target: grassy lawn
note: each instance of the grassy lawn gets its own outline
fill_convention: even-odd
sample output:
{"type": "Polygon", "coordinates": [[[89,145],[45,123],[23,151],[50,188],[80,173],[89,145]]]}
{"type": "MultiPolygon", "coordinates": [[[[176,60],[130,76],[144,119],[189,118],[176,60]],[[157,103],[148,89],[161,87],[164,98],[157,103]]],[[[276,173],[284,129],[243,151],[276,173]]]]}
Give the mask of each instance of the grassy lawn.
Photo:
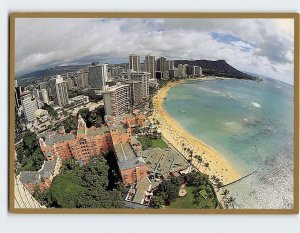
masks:
{"type": "Polygon", "coordinates": [[[197,188],[192,186],[188,186],[190,187],[186,187],[187,193],[188,194],[184,197],[179,197],[168,206],[165,208],[173,208],[184,209],[199,208],[206,209],[214,209],[215,205],[215,202],[214,198],[207,198],[207,193],[205,190],[201,190],[200,192],[203,197],[202,197],[198,199],[198,203],[194,203],[194,192],[198,191],[197,190],[197,188]],[[205,196],[206,198],[206,199],[204,198],[205,196]]]}
{"type": "Polygon", "coordinates": [[[193,192],[197,189],[194,187],[186,187],[187,193],[188,194],[184,197],[179,197],[168,206],[165,208],[175,208],[184,209],[197,208],[195,204],[193,203],[194,199],[194,195],[193,192]]]}
{"type": "Polygon", "coordinates": [[[145,137],[140,137],[139,140],[141,143],[143,147],[143,149],[147,149],[148,147],[153,148],[168,148],[168,145],[161,139],[152,139],[145,137]]]}

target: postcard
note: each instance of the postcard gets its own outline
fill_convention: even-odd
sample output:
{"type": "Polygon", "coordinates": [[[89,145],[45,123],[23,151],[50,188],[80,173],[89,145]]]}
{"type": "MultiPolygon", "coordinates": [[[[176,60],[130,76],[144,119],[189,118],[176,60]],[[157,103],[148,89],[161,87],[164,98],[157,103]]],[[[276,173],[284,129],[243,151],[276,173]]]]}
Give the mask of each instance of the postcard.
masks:
{"type": "Polygon", "coordinates": [[[299,147],[299,15],[295,14],[165,13],[12,13],[10,19],[10,210],[15,213],[136,213],[152,214],[233,213],[298,213],[299,147]]]}

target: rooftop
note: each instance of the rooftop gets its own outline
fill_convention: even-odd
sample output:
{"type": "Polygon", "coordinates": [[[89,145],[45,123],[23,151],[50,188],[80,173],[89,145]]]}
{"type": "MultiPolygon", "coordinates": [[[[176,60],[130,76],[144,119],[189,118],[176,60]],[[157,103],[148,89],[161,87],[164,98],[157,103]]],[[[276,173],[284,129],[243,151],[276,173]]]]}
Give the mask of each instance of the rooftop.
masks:
{"type": "Polygon", "coordinates": [[[103,126],[99,128],[94,127],[88,128],[86,134],[87,136],[91,136],[100,135],[110,131],[108,127],[107,126],[103,126]]]}
{"type": "Polygon", "coordinates": [[[176,172],[184,169],[188,167],[188,163],[173,149],[166,149],[155,148],[147,150],[146,150],[139,153],[144,159],[148,167],[150,173],[158,174],[163,175],[167,175],[171,172],[176,172]]]}
{"type": "Polygon", "coordinates": [[[115,145],[115,152],[117,157],[119,169],[122,170],[126,170],[128,169],[137,167],[145,164],[145,162],[143,158],[141,157],[137,157],[134,151],[130,145],[129,143],[121,143],[123,144],[119,144],[115,145]]]}
{"type": "Polygon", "coordinates": [[[45,142],[47,146],[53,146],[55,143],[65,141],[71,140],[75,138],[75,136],[74,135],[70,133],[66,134],[61,134],[55,133],[51,132],[53,133],[49,133],[45,135],[45,142]]]}
{"type": "Polygon", "coordinates": [[[118,165],[120,170],[126,170],[132,168],[138,167],[146,164],[145,163],[145,162],[143,158],[141,157],[134,157],[136,158],[127,159],[129,160],[118,161],[118,165]]]}
{"type": "Polygon", "coordinates": [[[143,199],[144,201],[145,193],[150,191],[151,189],[151,182],[148,177],[146,177],[137,182],[136,187],[136,191],[134,197],[132,201],[136,203],[142,204],[143,199]]]}
{"type": "Polygon", "coordinates": [[[132,148],[129,143],[122,143],[120,144],[114,145],[116,154],[117,156],[118,161],[124,161],[129,160],[136,157],[134,150],[132,148]]]}
{"type": "Polygon", "coordinates": [[[57,160],[53,160],[49,161],[44,161],[44,163],[42,167],[39,171],[29,171],[21,172],[20,175],[20,181],[22,184],[26,184],[28,183],[32,184],[36,184],[40,183],[42,178],[49,178],[49,177],[54,175],[55,169],[56,164],[57,160]]]}

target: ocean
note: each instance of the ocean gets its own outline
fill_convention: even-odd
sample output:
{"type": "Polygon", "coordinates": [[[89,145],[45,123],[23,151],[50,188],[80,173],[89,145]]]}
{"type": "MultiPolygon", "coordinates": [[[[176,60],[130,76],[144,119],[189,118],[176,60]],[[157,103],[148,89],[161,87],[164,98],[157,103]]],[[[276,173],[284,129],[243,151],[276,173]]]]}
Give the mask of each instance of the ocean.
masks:
{"type": "Polygon", "coordinates": [[[269,78],[264,78],[261,82],[233,79],[200,81],[191,80],[173,87],[169,92],[164,102],[165,109],[181,126],[191,134],[217,150],[244,176],[256,170],[256,173],[234,184],[227,186],[231,196],[235,198],[234,204],[236,208],[263,209],[280,209],[293,208],[294,140],[294,86],[269,78]]]}

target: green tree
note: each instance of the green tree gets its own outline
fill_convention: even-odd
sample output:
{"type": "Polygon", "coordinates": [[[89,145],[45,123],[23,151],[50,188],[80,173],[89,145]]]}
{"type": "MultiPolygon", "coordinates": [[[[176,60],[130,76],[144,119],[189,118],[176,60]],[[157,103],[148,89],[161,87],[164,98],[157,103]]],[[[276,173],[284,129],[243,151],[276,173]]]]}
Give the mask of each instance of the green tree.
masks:
{"type": "Polygon", "coordinates": [[[50,116],[57,117],[58,114],[57,113],[51,106],[45,103],[43,107],[42,108],[42,109],[47,110],[50,116]]]}
{"type": "Polygon", "coordinates": [[[23,139],[23,148],[26,149],[30,151],[34,151],[38,146],[36,134],[32,132],[28,132],[24,134],[23,139]]]}
{"type": "Polygon", "coordinates": [[[163,196],[154,196],[151,201],[151,207],[158,209],[162,207],[165,203],[163,198],[161,197],[163,196]]]}
{"type": "Polygon", "coordinates": [[[77,122],[74,118],[73,116],[70,116],[66,118],[62,123],[65,129],[66,133],[68,133],[72,130],[76,130],[77,128],[77,122]]]}
{"type": "Polygon", "coordinates": [[[155,190],[155,195],[157,196],[161,196],[165,201],[166,202],[170,202],[176,199],[178,196],[179,191],[180,187],[177,183],[173,183],[169,180],[166,180],[159,184],[159,185],[156,191],[155,190]]]}
{"type": "Polygon", "coordinates": [[[80,179],[73,170],[60,175],[56,176],[53,180],[50,190],[51,195],[55,204],[59,207],[64,208],[76,208],[78,204],[78,200],[80,196],[84,191],[84,189],[81,185],[80,183],[80,179]]]}

